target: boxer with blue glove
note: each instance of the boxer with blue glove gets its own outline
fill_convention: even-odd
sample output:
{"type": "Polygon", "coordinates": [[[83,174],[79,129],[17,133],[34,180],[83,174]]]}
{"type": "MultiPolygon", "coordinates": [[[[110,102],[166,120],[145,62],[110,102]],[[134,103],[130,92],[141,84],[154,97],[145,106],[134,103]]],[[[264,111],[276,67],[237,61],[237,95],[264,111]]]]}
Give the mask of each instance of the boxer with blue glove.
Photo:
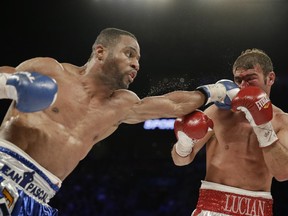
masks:
{"type": "MultiPolygon", "coordinates": [[[[37,57],[26,60],[15,67],[7,66],[0,66],[0,98],[8,98],[13,100],[13,104],[6,114],[0,132],[0,213],[15,215],[45,215],[53,216],[57,215],[58,210],[50,206],[49,202],[59,190],[63,181],[87,155],[94,145],[100,142],[112,134],[121,123],[130,124],[139,123],[149,119],[162,118],[176,118],[190,113],[202,106],[207,95],[197,91],[175,91],[163,95],[146,97],[141,99],[133,92],[128,90],[129,86],[135,79],[139,70],[140,47],[136,38],[133,34],[123,30],[114,28],[105,28],[98,36],[92,46],[92,51],[88,60],[84,65],[80,66],[69,63],[64,63],[49,57],[37,57]],[[53,109],[48,109],[53,104],[53,109]],[[53,103],[57,96],[57,102],[53,103]]],[[[194,142],[182,142],[183,137],[179,131],[178,136],[179,140],[178,153],[184,155],[188,144],[188,150],[194,142]]],[[[205,119],[202,113],[196,112],[194,118],[204,121],[203,125],[198,125],[199,135],[206,132],[205,119]]],[[[223,97],[227,94],[224,88],[224,96],[222,91],[212,90],[206,100],[223,97]]],[[[194,145],[192,153],[196,152],[199,145],[194,145]]],[[[197,140],[199,136],[195,137],[187,133],[197,140]]],[[[81,215],[81,211],[74,214],[81,215]]],[[[184,126],[183,131],[187,131],[184,126]]]]}

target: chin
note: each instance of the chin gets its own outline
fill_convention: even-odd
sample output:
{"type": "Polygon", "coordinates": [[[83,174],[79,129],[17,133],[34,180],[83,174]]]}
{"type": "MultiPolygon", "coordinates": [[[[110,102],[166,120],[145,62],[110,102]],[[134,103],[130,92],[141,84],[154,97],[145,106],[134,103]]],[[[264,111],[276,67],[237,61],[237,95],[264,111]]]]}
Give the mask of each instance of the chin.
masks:
{"type": "Polygon", "coordinates": [[[118,86],[118,89],[128,89],[129,88],[129,84],[122,83],[122,84],[118,86]]]}
{"type": "Polygon", "coordinates": [[[123,83],[123,86],[121,86],[125,89],[128,89],[130,84],[131,83],[123,83]]]}

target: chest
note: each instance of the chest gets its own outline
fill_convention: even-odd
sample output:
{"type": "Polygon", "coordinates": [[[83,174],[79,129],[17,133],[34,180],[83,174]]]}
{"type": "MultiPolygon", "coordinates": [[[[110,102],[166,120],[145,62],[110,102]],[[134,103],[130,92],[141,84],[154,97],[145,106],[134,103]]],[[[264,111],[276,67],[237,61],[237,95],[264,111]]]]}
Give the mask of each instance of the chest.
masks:
{"type": "Polygon", "coordinates": [[[214,128],[215,134],[220,145],[225,145],[224,147],[228,145],[231,147],[233,147],[238,150],[244,149],[245,150],[251,149],[258,148],[258,143],[256,135],[254,133],[253,129],[249,123],[246,119],[244,114],[240,112],[238,113],[233,113],[232,115],[222,116],[221,116],[213,122],[215,126],[214,128]]]}
{"type": "Polygon", "coordinates": [[[62,125],[73,134],[73,136],[78,138],[83,137],[89,138],[90,141],[94,142],[102,139],[108,136],[115,131],[121,122],[127,112],[128,107],[126,101],[120,98],[114,97],[104,100],[97,97],[92,98],[84,91],[80,87],[72,89],[66,94],[59,95],[57,102],[52,106],[48,112],[49,117],[54,121],[62,125]]]}

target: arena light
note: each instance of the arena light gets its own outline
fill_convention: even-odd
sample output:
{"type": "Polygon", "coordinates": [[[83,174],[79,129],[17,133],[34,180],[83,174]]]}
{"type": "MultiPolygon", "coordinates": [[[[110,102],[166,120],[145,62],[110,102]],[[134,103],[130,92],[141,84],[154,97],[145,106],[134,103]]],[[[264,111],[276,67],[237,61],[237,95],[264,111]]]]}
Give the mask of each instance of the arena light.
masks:
{"type": "Polygon", "coordinates": [[[172,130],[174,129],[174,125],[175,119],[154,119],[150,120],[146,120],[143,125],[143,128],[146,130],[157,130],[155,129],[164,130],[172,130]]]}
{"type": "Polygon", "coordinates": [[[135,3],[133,2],[146,4],[148,3],[149,4],[155,4],[153,5],[158,4],[156,5],[161,4],[165,3],[164,4],[174,1],[172,0],[94,0],[94,2],[100,2],[104,3],[105,2],[116,3],[114,2],[119,3],[117,2],[124,3],[135,3]]]}

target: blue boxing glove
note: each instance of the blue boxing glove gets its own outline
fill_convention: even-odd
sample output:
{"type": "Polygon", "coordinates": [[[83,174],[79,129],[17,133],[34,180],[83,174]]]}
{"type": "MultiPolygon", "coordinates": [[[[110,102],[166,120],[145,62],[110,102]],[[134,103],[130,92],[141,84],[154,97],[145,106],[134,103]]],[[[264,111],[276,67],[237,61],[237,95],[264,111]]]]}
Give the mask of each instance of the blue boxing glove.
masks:
{"type": "Polygon", "coordinates": [[[222,109],[225,109],[230,110],[231,108],[231,103],[232,99],[236,96],[240,89],[239,86],[232,81],[227,79],[224,79],[220,80],[215,84],[219,83],[225,86],[226,92],[226,94],[223,100],[221,101],[215,101],[214,105],[215,104],[218,107],[222,109]]]}
{"type": "Polygon", "coordinates": [[[222,79],[215,83],[216,84],[211,84],[200,86],[197,89],[206,95],[206,101],[205,105],[206,105],[212,102],[218,107],[222,109],[231,109],[231,103],[232,99],[236,96],[240,89],[237,84],[236,85],[233,81],[226,79],[222,79]]]}
{"type": "Polygon", "coordinates": [[[58,87],[56,81],[48,76],[35,72],[18,72],[11,74],[5,74],[7,73],[0,74],[0,98],[7,98],[12,99],[16,101],[16,107],[19,111],[24,112],[35,112],[43,110],[47,108],[53,104],[56,99],[58,87]]]}

